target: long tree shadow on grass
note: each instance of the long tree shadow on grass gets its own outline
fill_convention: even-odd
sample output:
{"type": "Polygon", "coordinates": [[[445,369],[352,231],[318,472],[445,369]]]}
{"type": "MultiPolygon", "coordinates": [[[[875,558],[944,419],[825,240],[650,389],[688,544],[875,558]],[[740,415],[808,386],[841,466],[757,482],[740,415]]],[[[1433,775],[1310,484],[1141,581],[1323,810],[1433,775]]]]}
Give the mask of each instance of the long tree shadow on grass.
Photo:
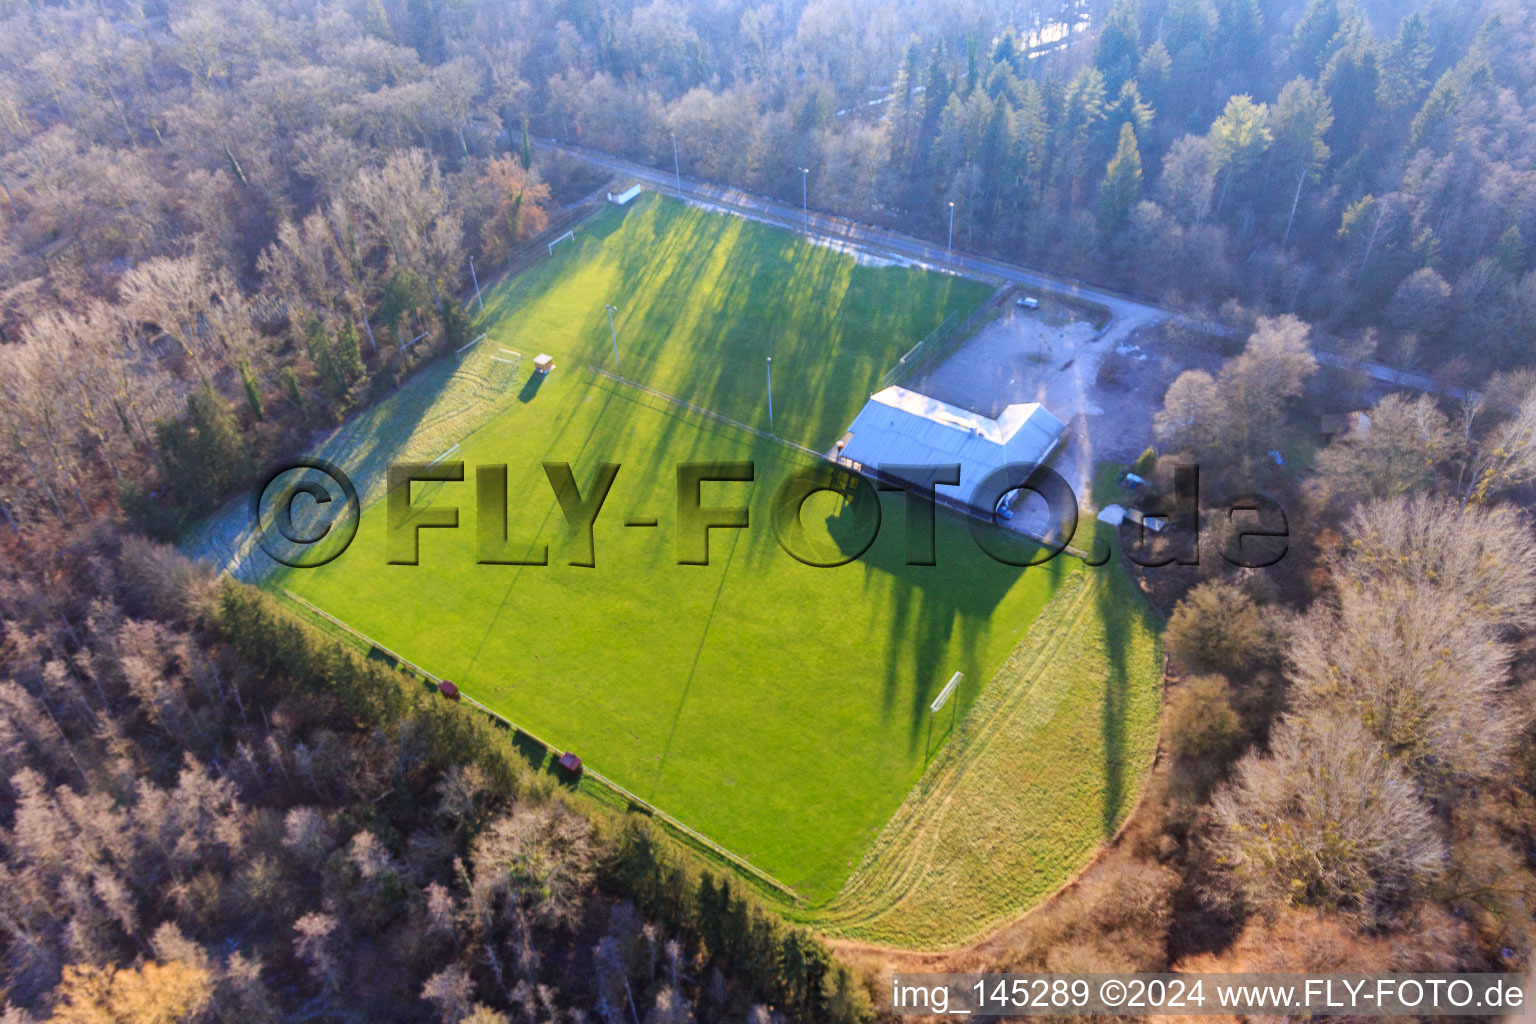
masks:
{"type": "Polygon", "coordinates": [[[793,233],[724,216],[705,217],[667,200],[654,200],[632,228],[654,232],[649,244],[632,244],[616,255],[614,290],[632,298],[621,304],[619,331],[626,376],[734,418],[767,428],[764,356],[773,355],[781,400],[779,434],[819,447],[841,431],[884,369],[955,306],[969,308],[985,297],[986,286],[910,268],[859,267],[852,256],[813,249],[793,233]],[[686,364],[670,359],[680,333],[688,339],[686,364]]]}
{"type": "MultiPolygon", "coordinates": [[[[977,545],[972,529],[979,529],[1014,562],[1038,556],[1041,548],[1010,530],[979,523],[941,506],[935,508],[935,565],[910,565],[905,531],[906,494],[884,492],[882,496],[882,525],[876,540],[857,560],[866,575],[866,591],[882,593],[892,610],[886,641],[887,654],[882,702],[887,713],[892,712],[905,669],[910,667],[914,683],[909,712],[909,749],[915,751],[924,739],[931,700],[956,670],[966,673],[958,713],[962,715],[998,666],[982,663],[982,648],[991,631],[1028,624],[997,622],[998,608],[1027,574],[1042,574],[1052,594],[1070,567],[1065,553],[1035,566],[1014,565],[992,558],[977,545]],[[952,650],[958,630],[958,650],[952,650]]],[[[846,503],[837,515],[827,519],[828,534],[846,554],[863,543],[863,528],[846,503]]]]}
{"type": "MultiPolygon", "coordinates": [[[[804,243],[794,234],[722,215],[688,217],[692,209],[657,196],[625,209],[606,208],[578,229],[576,247],[497,285],[480,323],[505,323],[556,278],[594,259],[617,259],[615,295],[648,295],[648,302],[622,314],[621,347],[628,342],[631,371],[638,379],[675,344],[678,324],[717,325],[689,341],[693,355],[679,397],[750,423],[766,420],[766,389],[755,384],[771,344],[763,335],[795,337],[799,321],[785,313],[821,295],[836,321],[847,317],[859,338],[848,354],[859,366],[852,384],[835,357],[848,324],[830,322],[817,359],[780,361],[782,395],[791,432],[817,444],[845,410],[829,390],[862,394],[862,381],[885,356],[880,341],[899,348],[915,328],[904,319],[908,312],[871,302],[875,295],[848,297],[849,281],[877,271],[854,266],[852,258],[806,258],[804,243]],[[727,259],[711,291],[725,298],[705,307],[689,308],[703,258],[725,243],[741,258],[727,259]],[[648,245],[604,246],[624,226],[653,235],[648,245]],[[861,322],[878,305],[874,322],[861,322]]],[[[414,452],[412,443],[426,423],[454,414],[437,408],[467,357],[450,355],[423,368],[398,392],[321,440],[316,453],[346,468],[360,486],[366,502],[379,496],[385,468],[408,453],[427,459],[438,452],[414,452]]],[[[601,308],[594,311],[585,356],[598,359],[607,348],[601,308]]],[[[543,385],[542,376],[528,371],[517,400],[530,403],[543,385]]],[[[463,434],[481,425],[475,416],[463,434]]]]}
{"type": "Polygon", "coordinates": [[[1112,574],[1098,589],[1094,613],[1100,617],[1106,666],[1101,714],[1101,733],[1103,744],[1104,788],[1102,807],[1102,831],[1106,838],[1111,837],[1130,808],[1122,806],[1129,795],[1127,774],[1131,754],[1128,721],[1131,710],[1133,680],[1132,645],[1138,628],[1155,633],[1152,615],[1133,590],[1124,566],[1113,562],[1092,571],[1112,574]]]}

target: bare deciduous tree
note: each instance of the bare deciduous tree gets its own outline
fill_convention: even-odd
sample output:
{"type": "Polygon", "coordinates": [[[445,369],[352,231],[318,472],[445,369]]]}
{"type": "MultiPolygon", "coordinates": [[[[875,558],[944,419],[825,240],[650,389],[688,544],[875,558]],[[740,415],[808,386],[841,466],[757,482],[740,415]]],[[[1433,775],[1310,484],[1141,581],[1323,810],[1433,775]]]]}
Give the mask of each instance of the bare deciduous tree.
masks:
{"type": "Polygon", "coordinates": [[[339,923],[335,916],[320,912],[309,912],[294,922],[295,939],[294,946],[296,954],[306,965],[317,982],[329,991],[339,982],[339,966],[334,937],[339,923]]]}
{"type": "Polygon", "coordinates": [[[1369,412],[1369,429],[1353,431],[1335,440],[1318,454],[1318,473],[1334,492],[1357,494],[1367,498],[1387,498],[1412,491],[1433,479],[1437,464],[1455,455],[1460,447],[1448,421],[1427,394],[1411,400],[1399,395],[1387,395],[1369,412]]]}
{"type": "Polygon", "coordinates": [[[1511,742],[1526,718],[1504,698],[1510,653],[1487,620],[1470,612],[1458,596],[1429,588],[1398,585],[1367,588],[1345,587],[1336,608],[1316,606],[1296,631],[1289,650],[1294,698],[1299,707],[1314,709],[1319,715],[1354,718],[1419,779],[1437,783],[1494,776],[1506,767],[1511,742]]]}
{"type": "Polygon", "coordinates": [[[1216,437],[1220,396],[1214,377],[1202,370],[1188,370],[1180,374],[1169,387],[1165,395],[1163,406],[1154,416],[1155,431],[1164,444],[1172,448],[1200,452],[1208,450],[1216,437]]]}
{"type": "Polygon", "coordinates": [[[201,257],[152,259],[128,271],[121,281],[122,308],[128,330],[137,336],[146,325],[152,325],[176,338],[204,384],[209,386],[220,369],[250,358],[255,335],[240,289],[227,269],[210,267],[201,257]]]}
{"type": "Polygon", "coordinates": [[[467,970],[459,964],[451,964],[430,976],[422,987],[421,998],[435,1006],[440,1020],[447,1024],[456,1024],[468,1014],[474,994],[474,985],[467,970]]]}
{"type": "Polygon", "coordinates": [[[1242,904],[1254,910],[1271,911],[1294,905],[1311,905],[1336,910],[1373,924],[1389,920],[1443,873],[1446,857],[1445,845],[1415,785],[1385,750],[1348,715],[1314,714],[1286,720],[1273,732],[1269,754],[1251,754],[1238,763],[1232,781],[1212,799],[1216,828],[1210,844],[1242,904]]]}
{"type": "MultiPolygon", "coordinates": [[[[1459,495],[1465,503],[1483,503],[1502,491],[1536,480],[1536,387],[1531,387],[1516,403],[1511,413],[1480,438],[1469,439],[1468,454],[1458,482],[1459,495]]],[[[1466,419],[1469,432],[1476,413],[1466,419]]]]}
{"type": "Polygon", "coordinates": [[[504,816],[491,822],[477,839],[472,852],[472,886],[469,911],[484,924],[496,915],[526,913],[536,920],[553,923],[568,920],[575,907],[575,897],[593,875],[591,825],[555,804],[530,809],[513,816],[504,816]]]}
{"type": "Polygon", "coordinates": [[[423,150],[413,149],[391,156],[381,169],[360,171],[346,190],[346,204],[356,211],[358,224],[363,227],[372,244],[388,249],[393,262],[420,274],[425,280],[436,280],[446,273],[456,282],[462,257],[462,232],[458,215],[447,208],[447,191],[437,163],[423,150]]]}
{"type": "Polygon", "coordinates": [[[1536,545],[1529,517],[1513,506],[1502,504],[1464,508],[1454,500],[1425,494],[1366,504],[1357,509],[1344,530],[1348,549],[1334,570],[1364,589],[1398,583],[1449,591],[1465,599],[1472,610],[1497,624],[1529,629],[1536,624],[1536,545]]]}
{"type": "Polygon", "coordinates": [[[1173,382],[1153,423],[1157,433],[1167,444],[1194,452],[1217,463],[1246,469],[1272,445],[1279,432],[1286,403],[1298,395],[1318,364],[1309,349],[1309,327],[1290,315],[1259,320],[1242,353],[1225,364],[1215,378],[1200,370],[1185,371],[1173,382]]]}

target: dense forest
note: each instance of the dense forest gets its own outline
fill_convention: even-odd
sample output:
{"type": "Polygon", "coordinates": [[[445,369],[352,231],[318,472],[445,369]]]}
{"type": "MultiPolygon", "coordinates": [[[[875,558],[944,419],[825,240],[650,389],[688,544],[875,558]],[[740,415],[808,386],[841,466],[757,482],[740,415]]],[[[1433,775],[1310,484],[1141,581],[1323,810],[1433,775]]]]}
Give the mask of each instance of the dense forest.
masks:
{"type": "Polygon", "coordinates": [[[164,533],[240,480],[245,467],[382,391],[468,328],[451,296],[467,285],[471,258],[492,270],[596,181],[536,151],[536,137],[551,136],[665,165],[676,151],[687,174],[799,199],[803,166],[811,206],[941,237],[952,207],[959,243],[1240,322],[1249,313],[1293,312],[1317,327],[1318,344],[1463,381],[1519,365],[1536,319],[1529,241],[1536,233],[1530,125],[1532,12],[1516,2],[1432,3],[1411,11],[1347,0],[1136,0],[907,7],[871,2],[688,7],[663,0],[643,4],[350,3],[8,4],[0,28],[0,127],[4,132],[0,323],[8,398],[6,414],[5,517],[81,518],[120,492],[140,523],[164,533]],[[135,466],[149,465],[171,485],[151,499],[135,466]]]}
{"type": "Polygon", "coordinates": [[[1528,508],[1536,475],[1536,396],[1526,346],[1536,333],[1536,11],[1515,0],[1026,0],[986,3],[378,0],[0,3],[0,884],[0,1021],[83,1020],[832,1021],[866,1020],[890,955],[847,947],[842,962],[639,821],[580,802],[528,767],[507,736],[292,619],[259,592],[206,576],[158,544],[254,475],[466,339],[469,277],[513,269],[607,180],[540,145],[549,138],[669,167],[715,181],[822,209],[943,241],[952,208],[957,246],[1137,293],[1228,331],[1181,340],[1227,356],[1217,367],[1169,376],[1143,469],[1156,495],[1192,457],[1215,483],[1268,488],[1304,524],[1283,571],[1268,575],[1206,565],[1142,579],[1168,621],[1169,674],[1160,758],[1149,793],[1123,836],[1072,888],[953,966],[1032,969],[1521,969],[1536,942],[1536,750],[1529,707],[1536,570],[1528,508]],[[1373,429],[1334,437],[1305,472],[1283,472],[1268,456],[1278,437],[1321,415],[1365,408],[1373,429]],[[1408,368],[1477,393],[1391,394],[1313,351],[1408,368]]]}
{"type": "Polygon", "coordinates": [[[52,1005],[51,1021],[261,1021],[310,1019],[475,1022],[636,1021],[675,1024],[696,1019],[853,1021],[865,1014],[864,992],[814,937],[781,924],[723,879],[698,871],[643,824],[573,809],[551,775],[533,772],[508,733],[449,704],[419,683],[293,621],[270,597],[238,583],[215,581],[173,552],[103,524],[78,529],[35,556],[13,547],[0,577],[4,677],[0,690],[0,772],[8,782],[0,847],[0,988],[6,1024],[35,1020],[26,1008],[52,1005]]]}
{"type": "Polygon", "coordinates": [[[1145,294],[1177,306],[1216,307],[1233,300],[1264,311],[1289,311],[1335,331],[1381,330],[1373,348],[1389,363],[1434,366],[1460,356],[1462,374],[1515,364],[1535,323],[1536,280],[1528,276],[1533,222],[1531,12],[1526,4],[1439,3],[1399,17],[1393,5],[1335,0],[1119,0],[1112,5],[926,6],[914,26],[878,4],[822,4],[791,19],[765,5],[714,31],[678,6],[657,2],[598,28],[562,22],[553,32],[555,76],[533,92],[545,132],[667,166],[674,131],[684,171],[798,199],[800,166],[808,167],[811,205],[941,234],[950,202],[963,244],[1145,294]],[[1089,16],[1094,42],[1067,46],[1039,41],[1045,27],[1074,24],[1089,16]]]}

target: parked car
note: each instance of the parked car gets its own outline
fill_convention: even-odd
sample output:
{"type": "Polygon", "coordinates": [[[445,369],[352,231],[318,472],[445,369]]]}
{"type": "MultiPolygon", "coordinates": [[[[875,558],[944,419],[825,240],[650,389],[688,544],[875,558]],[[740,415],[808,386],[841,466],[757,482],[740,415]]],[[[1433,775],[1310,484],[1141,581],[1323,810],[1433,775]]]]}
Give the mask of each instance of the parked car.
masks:
{"type": "Polygon", "coordinates": [[[1037,308],[1039,304],[1039,300],[1035,297],[1030,296],[1026,296],[1015,300],[1018,307],[1032,310],[1037,308]]]}

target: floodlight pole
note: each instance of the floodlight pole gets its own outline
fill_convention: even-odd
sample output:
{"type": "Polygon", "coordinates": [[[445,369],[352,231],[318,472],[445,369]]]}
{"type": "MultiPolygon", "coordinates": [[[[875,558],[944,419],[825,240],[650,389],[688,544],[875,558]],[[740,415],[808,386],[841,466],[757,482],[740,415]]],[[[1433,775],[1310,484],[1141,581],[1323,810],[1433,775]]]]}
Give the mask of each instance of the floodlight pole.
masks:
{"type": "Polygon", "coordinates": [[[675,132],[670,132],[672,143],[672,147],[674,151],[674,162],[676,182],[676,186],[679,197],[682,197],[682,192],[680,174],[680,164],[678,158],[678,152],[675,132]]]}
{"type": "Polygon", "coordinates": [[[483,311],[484,307],[477,276],[474,265],[473,256],[470,254],[469,262],[479,307],[483,311]]]}
{"type": "Polygon", "coordinates": [[[618,309],[611,304],[605,304],[605,308],[607,312],[609,321],[615,358],[616,371],[622,374],[616,336],[616,330],[613,319],[613,315],[618,309]]]}
{"type": "Polygon", "coordinates": [[[769,355],[766,360],[768,411],[770,422],[770,433],[775,435],[772,396],[772,388],[771,367],[772,359],[769,355]]]}
{"type": "Polygon", "coordinates": [[[955,203],[951,200],[948,204],[949,208],[949,224],[948,237],[946,249],[946,261],[952,261],[952,245],[955,203]]]}
{"type": "Polygon", "coordinates": [[[803,228],[803,233],[808,236],[808,168],[802,167],[803,228]]]}

